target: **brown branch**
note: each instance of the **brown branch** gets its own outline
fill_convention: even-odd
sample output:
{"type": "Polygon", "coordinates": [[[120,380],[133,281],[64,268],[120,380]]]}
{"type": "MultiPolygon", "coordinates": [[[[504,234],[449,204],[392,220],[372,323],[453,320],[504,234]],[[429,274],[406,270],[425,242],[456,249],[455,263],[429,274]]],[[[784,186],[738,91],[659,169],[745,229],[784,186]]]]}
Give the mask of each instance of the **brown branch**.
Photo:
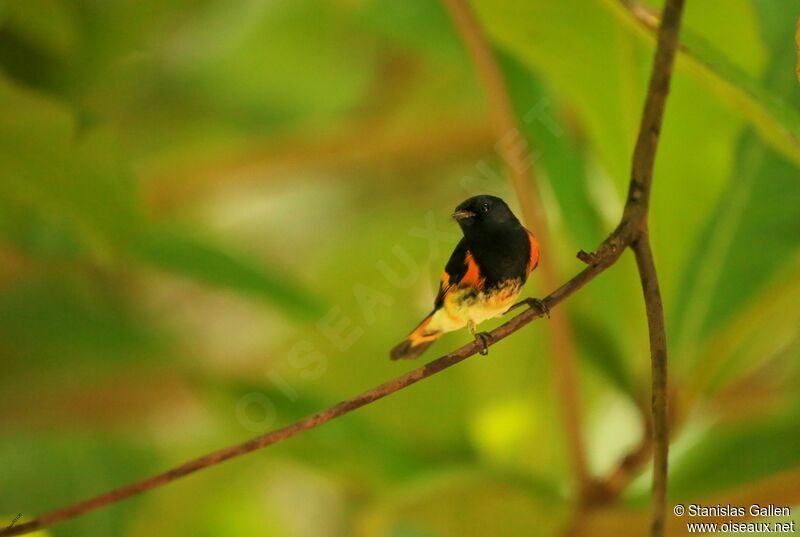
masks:
{"type": "Polygon", "coordinates": [[[653,434],[654,464],[652,489],[653,493],[653,520],[650,534],[654,536],[663,536],[666,517],[666,505],[669,435],[667,387],[667,347],[663,306],[652,252],[646,230],[631,246],[634,253],[640,276],[647,314],[651,359],[653,434]]]}
{"type": "MultiPolygon", "coordinates": [[[[629,193],[620,223],[594,253],[579,252],[579,257],[591,265],[543,299],[545,306],[551,310],[617,261],[624,249],[630,245],[634,248],[642,280],[650,333],[654,381],[653,398],[655,459],[654,470],[654,489],[655,507],[652,530],[654,536],[663,536],[665,507],[667,436],[666,405],[666,343],[664,337],[663,310],[647,235],[647,214],[655,154],[678,38],[684,0],[667,0],[658,39],[656,53],[638,140],[635,148],[629,193]]],[[[480,346],[474,341],[465,346],[381,385],[280,429],[190,461],[165,472],[76,504],[59,509],[17,526],[0,530],[0,537],[26,534],[110,505],[127,498],[164,485],[190,474],[271,445],[323,424],[411,385],[458,363],[477,353],[480,346]]],[[[542,315],[537,309],[529,309],[492,331],[491,345],[499,342],[542,315]]]]}
{"type": "Polygon", "coordinates": [[[651,357],[654,465],[653,470],[653,510],[651,532],[652,537],[663,537],[665,526],[669,437],[667,399],[667,348],[663,307],[652,251],[650,245],[647,221],[655,157],[678,44],[684,0],[667,0],[659,28],[655,56],[641,123],[634,152],[628,198],[622,220],[638,221],[638,235],[631,245],[635,255],[642,286],[647,315],[651,357]]]}
{"type": "MultiPolygon", "coordinates": [[[[668,390],[667,385],[667,352],[663,306],[650,243],[647,221],[655,157],[676,54],[679,48],[679,33],[684,0],[667,0],[658,30],[655,57],[639,131],[633,157],[628,196],[621,221],[616,231],[592,255],[580,251],[579,258],[588,263],[592,263],[607,250],[614,251],[625,245],[631,246],[634,252],[641,281],[647,314],[651,356],[652,391],[651,396],[652,418],[646,421],[645,434],[653,434],[650,439],[645,438],[601,484],[594,504],[608,503],[618,496],[653,453],[653,515],[651,531],[652,536],[663,536],[666,512],[667,466],[669,440],[668,390]]],[[[644,16],[630,0],[622,0],[642,21],[644,16]]]]}
{"type": "MultiPolygon", "coordinates": [[[[458,349],[394,379],[280,429],[193,460],[173,468],[165,472],[90,499],[80,503],[56,510],[10,529],[0,530],[0,537],[26,534],[53,525],[118,502],[127,498],[167,484],[187,475],[285,440],[305,431],[316,427],[418,382],[475,355],[482,347],[474,341],[458,349]]],[[[544,299],[545,306],[551,310],[615,262],[619,254],[599,259],[598,263],[585,269],[544,299]]],[[[542,315],[539,310],[529,309],[511,319],[491,332],[491,346],[507,337],[542,315]]]]}
{"type": "MultiPolygon", "coordinates": [[[[466,45],[489,103],[494,131],[498,139],[499,152],[520,204],[523,220],[528,227],[536,233],[542,251],[549,252],[550,239],[543,211],[529,148],[520,130],[503,75],[482,28],[465,0],[444,0],[457,29],[466,45]]],[[[581,499],[592,495],[593,483],[588,470],[576,376],[576,357],[573,332],[565,312],[557,311],[551,317],[548,326],[551,342],[551,354],[556,386],[564,419],[569,456],[581,499]]],[[[556,286],[558,280],[554,265],[546,255],[539,262],[539,277],[545,290],[556,286]]]]}

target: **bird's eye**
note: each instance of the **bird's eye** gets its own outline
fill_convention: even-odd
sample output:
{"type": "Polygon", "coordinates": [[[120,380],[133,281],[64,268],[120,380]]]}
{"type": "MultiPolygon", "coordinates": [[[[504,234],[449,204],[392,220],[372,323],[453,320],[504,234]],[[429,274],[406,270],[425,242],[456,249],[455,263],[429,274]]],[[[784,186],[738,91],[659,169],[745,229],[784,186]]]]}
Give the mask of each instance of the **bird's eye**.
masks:
{"type": "Polygon", "coordinates": [[[487,203],[483,203],[481,207],[482,212],[486,213],[487,212],[489,211],[489,204],[487,203]]]}

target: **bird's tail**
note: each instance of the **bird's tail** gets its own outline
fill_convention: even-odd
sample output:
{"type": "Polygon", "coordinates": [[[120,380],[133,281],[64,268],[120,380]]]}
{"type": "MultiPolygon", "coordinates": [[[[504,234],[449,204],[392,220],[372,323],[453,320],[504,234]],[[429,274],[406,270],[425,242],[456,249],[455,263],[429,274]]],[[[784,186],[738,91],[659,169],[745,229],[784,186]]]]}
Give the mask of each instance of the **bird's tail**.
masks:
{"type": "Polygon", "coordinates": [[[437,331],[431,332],[427,330],[434,313],[432,312],[413,330],[409,336],[393,348],[390,352],[390,357],[392,360],[405,359],[413,359],[418,357],[423,353],[442,335],[442,331],[437,331]]]}

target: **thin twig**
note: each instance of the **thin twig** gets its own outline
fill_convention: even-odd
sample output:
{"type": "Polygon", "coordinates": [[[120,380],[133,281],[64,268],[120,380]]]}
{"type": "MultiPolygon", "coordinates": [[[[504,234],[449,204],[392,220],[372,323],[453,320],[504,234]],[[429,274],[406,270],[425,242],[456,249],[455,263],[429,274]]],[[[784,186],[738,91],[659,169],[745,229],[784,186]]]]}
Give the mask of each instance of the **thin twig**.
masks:
{"type": "MultiPolygon", "coordinates": [[[[654,472],[654,510],[652,536],[659,537],[663,535],[665,516],[666,470],[668,442],[666,412],[666,342],[664,336],[664,321],[657,280],[647,235],[647,214],[655,154],[673,65],[684,0],[667,0],[658,39],[655,58],[639,135],[635,149],[629,193],[620,223],[596,251],[590,254],[581,251],[578,257],[591,265],[543,299],[545,306],[551,310],[617,261],[625,247],[634,246],[643,286],[650,333],[654,382],[653,397],[655,457],[654,472]]],[[[379,386],[280,429],[182,464],[165,472],[76,504],[59,509],[17,526],[0,530],[0,537],[24,534],[53,525],[118,502],[124,499],[167,484],[187,475],[271,445],[328,422],[422,380],[475,355],[482,346],[474,341],[467,345],[379,386]]],[[[495,344],[541,316],[541,311],[528,309],[491,332],[491,344],[495,344]]]]}
{"type": "MultiPolygon", "coordinates": [[[[56,510],[10,529],[0,530],[0,537],[20,535],[53,525],[118,502],[127,498],[167,484],[187,475],[285,440],[307,430],[312,429],[442,371],[476,354],[483,347],[474,341],[458,349],[394,379],[280,429],[190,461],[162,473],[90,499],[80,503],[56,510]]],[[[544,299],[545,306],[551,310],[615,262],[619,254],[603,258],[595,265],[588,267],[544,299]]],[[[538,310],[528,309],[492,331],[490,345],[494,345],[542,315],[538,310]]]]}
{"type": "MultiPolygon", "coordinates": [[[[444,0],[456,27],[466,45],[489,103],[494,130],[498,140],[499,152],[520,204],[524,223],[536,234],[543,252],[551,251],[548,247],[550,240],[531,157],[531,151],[519,127],[503,74],[482,28],[465,0],[444,0]]],[[[573,332],[565,312],[559,311],[551,316],[548,326],[551,342],[551,355],[557,388],[563,413],[570,459],[581,499],[589,497],[593,488],[587,465],[580,407],[576,377],[576,357],[573,332]]],[[[543,255],[539,264],[539,277],[545,289],[554,288],[558,280],[552,258],[543,255]]]]}

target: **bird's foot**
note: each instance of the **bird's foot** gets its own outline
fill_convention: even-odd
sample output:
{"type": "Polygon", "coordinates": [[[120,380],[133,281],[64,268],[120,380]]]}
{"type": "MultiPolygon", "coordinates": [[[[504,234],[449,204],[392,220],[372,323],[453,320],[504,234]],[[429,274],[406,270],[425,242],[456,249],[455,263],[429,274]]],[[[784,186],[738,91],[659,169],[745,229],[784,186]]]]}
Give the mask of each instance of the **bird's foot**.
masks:
{"type": "Polygon", "coordinates": [[[549,319],[550,317],[550,312],[549,308],[543,300],[536,298],[527,298],[511,306],[506,312],[507,313],[516,308],[526,305],[533,309],[537,309],[541,314],[549,319]]]}
{"type": "Polygon", "coordinates": [[[477,332],[473,335],[475,336],[475,341],[479,341],[482,347],[479,353],[483,356],[488,355],[488,348],[489,344],[493,341],[493,337],[487,332],[477,332]]]}

